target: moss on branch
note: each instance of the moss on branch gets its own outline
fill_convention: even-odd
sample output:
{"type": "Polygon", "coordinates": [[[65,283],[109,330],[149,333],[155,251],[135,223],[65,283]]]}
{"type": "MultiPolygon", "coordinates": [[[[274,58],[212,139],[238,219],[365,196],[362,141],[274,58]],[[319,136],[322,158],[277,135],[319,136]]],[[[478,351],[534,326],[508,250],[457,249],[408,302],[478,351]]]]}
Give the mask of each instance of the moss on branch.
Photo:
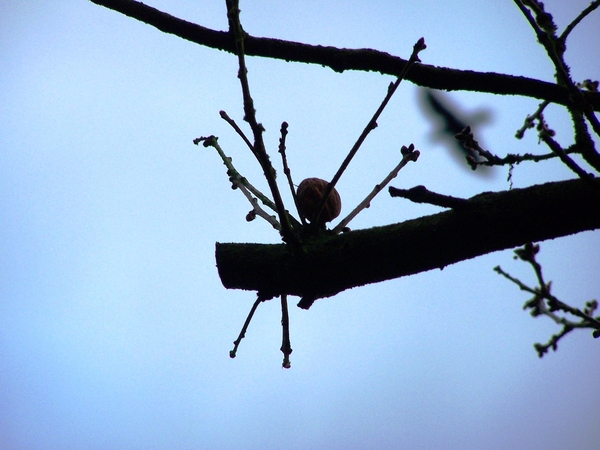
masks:
{"type": "Polygon", "coordinates": [[[495,251],[517,247],[528,242],[545,240],[600,228],[600,182],[576,179],[499,192],[486,192],[468,199],[462,207],[396,224],[355,231],[336,236],[330,236],[304,245],[304,253],[296,257],[282,244],[216,243],[216,257],[219,274],[225,288],[252,290],[268,296],[284,294],[320,298],[332,296],[346,289],[435,269],[495,251]]]}

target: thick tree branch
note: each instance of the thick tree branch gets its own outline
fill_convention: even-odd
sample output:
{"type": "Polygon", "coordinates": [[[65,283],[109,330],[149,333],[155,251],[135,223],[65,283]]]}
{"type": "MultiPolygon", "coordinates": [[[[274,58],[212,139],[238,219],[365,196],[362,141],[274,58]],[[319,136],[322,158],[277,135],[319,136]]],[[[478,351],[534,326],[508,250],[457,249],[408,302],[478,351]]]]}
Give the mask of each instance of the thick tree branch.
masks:
{"type": "MultiPolygon", "coordinates": [[[[370,49],[341,49],[329,46],[320,46],[269,38],[260,38],[247,35],[244,39],[245,54],[249,56],[259,56],[298,62],[323,65],[339,72],[346,70],[374,71],[398,77],[407,61],[387,53],[370,49]]],[[[529,78],[511,75],[444,68],[424,64],[420,64],[412,68],[406,79],[418,85],[434,89],[474,91],[506,95],[520,95],[565,105],[569,105],[571,101],[567,89],[555,84],[529,78]]],[[[94,3],[109,8],[153,26],[166,33],[173,34],[190,41],[204,46],[235,53],[235,44],[227,32],[213,30],[175,17],[139,2],[132,0],[89,0],[94,3]]],[[[582,95],[595,111],[600,111],[600,92],[583,92],[582,95]]]]}
{"type": "Polygon", "coordinates": [[[600,195],[596,181],[576,179],[493,193],[483,193],[469,199],[458,209],[387,226],[355,231],[332,237],[326,237],[306,245],[304,254],[295,256],[282,244],[258,244],[216,243],[217,265],[222,282],[226,288],[253,290],[266,297],[283,294],[320,298],[332,296],[346,289],[439,268],[495,251],[521,246],[528,242],[545,240],[600,228],[600,195]]]}

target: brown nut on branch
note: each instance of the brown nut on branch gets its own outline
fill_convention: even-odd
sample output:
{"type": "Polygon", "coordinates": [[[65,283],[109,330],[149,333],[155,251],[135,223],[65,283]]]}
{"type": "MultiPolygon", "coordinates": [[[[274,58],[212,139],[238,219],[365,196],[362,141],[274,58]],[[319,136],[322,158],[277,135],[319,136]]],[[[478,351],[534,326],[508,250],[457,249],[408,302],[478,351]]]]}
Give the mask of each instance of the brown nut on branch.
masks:
{"type": "MultiPolygon", "coordinates": [[[[297,189],[297,199],[299,212],[302,217],[312,223],[315,215],[317,214],[317,209],[323,197],[323,195],[329,183],[323,179],[317,178],[307,178],[301,182],[297,189]]],[[[341,213],[341,199],[339,194],[335,188],[334,188],[327,199],[319,218],[319,225],[323,225],[327,222],[329,222],[336,218],[341,213]]]]}

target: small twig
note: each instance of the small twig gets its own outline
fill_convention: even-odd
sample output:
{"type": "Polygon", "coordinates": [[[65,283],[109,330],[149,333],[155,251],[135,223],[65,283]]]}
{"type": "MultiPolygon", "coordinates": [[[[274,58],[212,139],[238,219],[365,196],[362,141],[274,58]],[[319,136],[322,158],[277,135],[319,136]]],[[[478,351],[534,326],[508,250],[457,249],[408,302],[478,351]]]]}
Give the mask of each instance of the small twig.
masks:
{"type": "Polygon", "coordinates": [[[341,232],[352,219],[364,209],[370,206],[370,203],[375,196],[394,178],[398,175],[399,171],[411,161],[415,161],[416,162],[420,154],[420,151],[414,149],[414,145],[411,143],[409,147],[403,146],[401,151],[403,156],[401,161],[384,179],[381,183],[376,185],[369,195],[360,203],[355,207],[353,211],[349,214],[332,230],[333,234],[337,234],[341,232]]]}
{"type": "Polygon", "coordinates": [[[420,185],[406,190],[393,187],[389,187],[390,196],[395,197],[402,197],[407,199],[416,203],[425,203],[447,208],[458,209],[466,207],[469,204],[467,199],[445,195],[430,191],[424,186],[420,185]]]}
{"type": "Polygon", "coordinates": [[[251,321],[256,310],[260,303],[265,301],[269,299],[263,297],[259,294],[250,311],[246,319],[238,337],[233,343],[235,347],[229,352],[230,358],[235,358],[237,353],[238,348],[242,340],[245,336],[248,327],[251,321]]]}
{"type": "MultiPolygon", "coordinates": [[[[526,129],[534,127],[534,121],[538,120],[537,130],[540,141],[544,141],[553,150],[552,154],[536,156],[526,155],[531,157],[527,158],[522,157],[516,158],[512,155],[507,155],[505,159],[500,159],[492,155],[493,159],[489,163],[485,162],[477,162],[477,164],[495,165],[505,163],[513,164],[518,163],[526,159],[534,160],[536,162],[553,157],[559,157],[562,161],[579,175],[584,174],[583,170],[577,171],[576,164],[570,159],[565,156],[570,153],[580,153],[591,166],[599,170],[600,158],[595,150],[593,141],[586,127],[583,113],[571,107],[568,108],[575,126],[575,136],[576,144],[569,149],[564,150],[552,139],[555,133],[544,120],[543,111],[549,102],[545,101],[539,107],[533,115],[526,118],[523,127],[517,131],[515,136],[519,139],[522,138],[526,129]]],[[[592,118],[597,120],[591,111],[592,118]]],[[[598,126],[600,133],[600,123],[598,126]]]]}
{"type": "Polygon", "coordinates": [[[282,294],[281,297],[282,319],[282,343],[281,350],[284,355],[282,366],[283,368],[288,369],[291,367],[291,363],[289,357],[292,352],[289,329],[289,319],[287,298],[287,294],[282,294]]]}
{"type": "Polygon", "coordinates": [[[387,105],[396,90],[410,69],[416,62],[421,62],[417,54],[426,48],[424,38],[420,38],[415,44],[411,56],[403,68],[396,81],[392,83],[388,86],[387,94],[378,108],[351,149],[327,187],[324,193],[314,218],[314,224],[318,224],[320,215],[329,196],[342,175],[366,138],[371,131],[377,127],[377,120],[387,105]]]}
{"type": "Polygon", "coordinates": [[[283,240],[295,249],[300,248],[300,243],[292,228],[289,216],[284,206],[276,180],[276,174],[266,150],[262,134],[264,130],[263,126],[257,122],[253,100],[251,96],[245,61],[244,39],[245,35],[241,25],[239,4],[239,0],[226,0],[227,14],[229,25],[229,31],[234,37],[239,68],[238,75],[242,89],[244,110],[244,120],[249,124],[253,134],[254,142],[252,146],[255,155],[262,169],[268,184],[274,201],[281,225],[281,235],[283,240]]]}
{"type": "Polygon", "coordinates": [[[563,302],[550,293],[551,282],[544,282],[541,265],[536,261],[536,255],[539,251],[539,246],[530,243],[515,251],[516,257],[528,263],[533,267],[539,286],[535,288],[530,287],[502,270],[500,266],[494,267],[495,271],[518,286],[522,290],[533,294],[533,298],[527,301],[523,308],[532,310],[531,315],[535,317],[542,315],[548,316],[556,323],[563,326],[561,332],[552,336],[546,344],[536,343],[534,346],[540,358],[551,348],[556,351],[559,340],[575,328],[590,328],[594,330],[592,334],[594,338],[600,337],[600,317],[594,319],[592,315],[598,306],[598,302],[594,300],[586,303],[586,308],[582,311],[563,302]],[[563,311],[581,319],[578,323],[558,315],[555,311],[563,311]]]}
{"type": "Polygon", "coordinates": [[[515,137],[518,139],[522,139],[526,130],[534,127],[534,121],[539,118],[542,113],[546,107],[550,102],[546,100],[541,103],[536,111],[531,116],[527,116],[522,127],[516,132],[515,137]]]}
{"type": "MultiPolygon", "coordinates": [[[[562,310],[580,318],[584,321],[588,322],[584,327],[591,327],[596,329],[600,329],[600,320],[595,318],[588,314],[563,302],[549,292],[548,284],[541,284],[539,288],[531,288],[519,280],[511,276],[503,270],[500,266],[496,266],[493,270],[517,285],[522,290],[530,293],[534,295],[534,299],[527,302],[524,309],[533,307],[534,300],[540,300],[544,299],[549,301],[552,308],[542,312],[552,318],[556,323],[561,324],[566,322],[551,312],[555,310],[562,310]]],[[[570,324],[575,327],[583,327],[582,325],[570,324]]]]}
{"type": "Polygon", "coordinates": [[[239,127],[235,121],[229,117],[225,111],[221,110],[220,113],[221,118],[223,118],[238,134],[244,141],[252,152],[254,154],[255,154],[255,150],[251,142],[250,141],[239,127]]]}
{"type": "Polygon", "coordinates": [[[596,135],[600,137],[600,122],[593,111],[585,111],[584,114],[592,126],[593,129],[596,134],[596,135]]]}
{"type": "Polygon", "coordinates": [[[586,8],[566,27],[562,33],[559,38],[563,45],[564,46],[567,38],[571,31],[589,14],[594,10],[600,6],[600,0],[593,0],[590,5],[586,8]]]}
{"type": "MultiPolygon", "coordinates": [[[[523,4],[523,0],[514,0],[535,31],[539,41],[546,51],[555,68],[555,76],[559,85],[563,85],[566,89],[570,100],[566,105],[572,117],[576,133],[576,141],[582,148],[581,154],[588,163],[597,170],[600,170],[600,156],[594,147],[594,143],[582,121],[584,115],[592,125],[595,132],[600,136],[600,123],[593,113],[591,107],[584,98],[583,93],[572,80],[568,67],[564,60],[565,44],[565,39],[556,37],[556,28],[551,15],[545,12],[543,3],[536,0],[527,0],[527,6],[536,12],[536,19],[534,20],[530,12],[523,4]]],[[[578,171],[573,164],[567,162],[561,157],[564,162],[581,177],[583,171],[578,171]]],[[[594,2],[590,5],[594,9],[599,6],[594,2]]],[[[577,18],[572,27],[581,19],[577,18]]],[[[572,28],[564,31],[569,33],[572,28]]]]}
{"type": "Polygon", "coordinates": [[[458,133],[454,135],[455,139],[462,143],[463,147],[471,152],[475,152],[486,159],[488,161],[477,161],[473,156],[469,155],[466,158],[468,163],[471,167],[472,170],[476,170],[477,166],[482,164],[491,165],[501,165],[501,159],[490,152],[480,147],[478,141],[474,139],[474,135],[469,124],[465,128],[458,133]]]}
{"type": "Polygon", "coordinates": [[[281,231],[281,224],[277,221],[276,216],[271,216],[258,205],[258,199],[252,196],[248,190],[242,185],[235,183],[243,194],[244,194],[251,204],[253,208],[246,216],[246,221],[250,222],[254,220],[257,215],[262,218],[272,225],[275,230],[281,231]]]}
{"type": "Polygon", "coordinates": [[[568,109],[574,126],[575,134],[575,141],[584,160],[597,171],[600,172],[600,156],[595,147],[595,143],[590,133],[586,124],[586,118],[591,123],[595,133],[600,137],[600,124],[592,111],[588,111],[589,105],[583,105],[583,112],[570,106],[568,109]]]}
{"type": "Polygon", "coordinates": [[[562,162],[574,172],[582,179],[589,179],[593,178],[593,175],[583,170],[573,159],[568,156],[562,148],[549,134],[545,133],[540,133],[540,137],[545,144],[560,158],[562,162]]]}
{"type": "Polygon", "coordinates": [[[563,337],[574,329],[571,325],[564,325],[562,329],[559,333],[552,335],[549,341],[545,344],[535,343],[534,346],[535,349],[538,354],[538,357],[542,358],[549,350],[551,347],[553,351],[556,351],[558,347],[558,341],[563,337]]]}
{"type": "Polygon", "coordinates": [[[294,203],[297,211],[302,223],[302,225],[306,225],[306,221],[302,214],[300,214],[298,206],[298,202],[294,185],[291,174],[291,171],[288,165],[286,153],[286,147],[285,143],[288,132],[288,123],[284,121],[281,126],[280,132],[281,136],[279,140],[279,153],[281,154],[283,169],[286,176],[294,203]]]}
{"type": "MultiPolygon", "coordinates": [[[[489,155],[490,159],[485,161],[477,161],[476,165],[495,166],[512,165],[527,161],[535,162],[539,162],[559,157],[554,153],[549,153],[538,155],[534,155],[529,153],[519,154],[508,154],[502,158],[488,151],[484,153],[489,155]]],[[[572,148],[564,150],[565,154],[577,153],[576,148],[572,148]]]]}
{"type": "Polygon", "coordinates": [[[277,229],[282,229],[277,221],[272,222],[273,216],[270,216],[259,207],[252,195],[256,197],[265,205],[276,212],[275,204],[259,190],[256,188],[244,177],[236,170],[232,163],[232,159],[226,155],[219,145],[215,136],[195,138],[193,143],[197,145],[202,141],[204,147],[214,147],[227,168],[227,172],[233,188],[239,188],[249,200],[255,209],[259,209],[263,212],[256,211],[258,215],[264,218],[277,229]]]}
{"type": "MultiPolygon", "coordinates": [[[[468,150],[477,153],[486,159],[478,161],[471,157],[467,156],[467,161],[474,171],[478,165],[493,166],[513,165],[526,161],[538,162],[558,157],[560,156],[555,153],[551,153],[539,155],[535,155],[527,153],[523,154],[507,154],[505,157],[501,158],[487,150],[483,149],[475,139],[469,125],[459,133],[454,136],[457,140],[461,141],[462,145],[468,150]]],[[[576,146],[563,151],[565,154],[578,153],[576,146]]]]}
{"type": "Polygon", "coordinates": [[[240,183],[247,188],[250,192],[261,200],[261,202],[274,211],[276,211],[276,207],[274,203],[259,190],[256,188],[244,177],[236,170],[232,163],[232,158],[227,156],[219,145],[217,141],[218,138],[214,136],[210,136],[206,137],[195,138],[193,142],[197,146],[199,142],[203,142],[203,147],[208,147],[210,146],[216,149],[224,164],[228,168],[227,173],[229,176],[232,184],[236,179],[237,183],[233,185],[237,187],[240,183]]]}

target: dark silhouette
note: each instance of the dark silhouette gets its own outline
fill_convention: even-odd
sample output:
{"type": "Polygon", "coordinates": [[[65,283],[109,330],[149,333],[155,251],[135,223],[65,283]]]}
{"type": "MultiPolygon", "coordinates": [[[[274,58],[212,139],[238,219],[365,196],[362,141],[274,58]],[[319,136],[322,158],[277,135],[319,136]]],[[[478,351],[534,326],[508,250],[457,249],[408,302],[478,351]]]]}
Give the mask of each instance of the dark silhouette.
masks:
{"type": "MultiPolygon", "coordinates": [[[[460,132],[468,125],[473,129],[478,139],[480,139],[479,126],[489,122],[491,118],[491,113],[487,110],[482,110],[471,113],[466,113],[453,104],[448,95],[440,91],[423,88],[419,90],[419,103],[426,116],[436,125],[435,129],[432,133],[433,140],[443,142],[450,152],[453,157],[457,160],[461,167],[471,170],[466,160],[467,156],[472,158],[478,162],[486,160],[475,151],[465,148],[462,144],[453,137],[460,132]]],[[[475,173],[482,175],[489,176],[493,174],[492,168],[487,166],[478,166],[475,173]]]]}

